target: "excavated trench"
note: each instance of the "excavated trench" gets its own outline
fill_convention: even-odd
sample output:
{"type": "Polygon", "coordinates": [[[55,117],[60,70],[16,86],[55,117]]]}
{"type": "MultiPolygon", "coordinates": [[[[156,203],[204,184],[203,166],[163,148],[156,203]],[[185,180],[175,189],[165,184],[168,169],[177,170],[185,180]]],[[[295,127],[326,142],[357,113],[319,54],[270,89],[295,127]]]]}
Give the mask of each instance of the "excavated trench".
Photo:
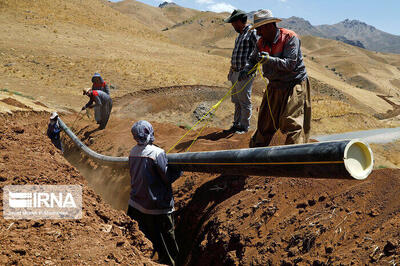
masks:
{"type": "MultiPolygon", "coordinates": [[[[175,213],[175,231],[178,244],[180,248],[180,261],[181,265],[229,265],[233,262],[227,256],[227,252],[234,250],[240,258],[242,252],[243,246],[240,242],[240,236],[233,237],[227,246],[221,243],[213,243],[209,245],[201,245],[201,241],[208,235],[215,235],[213,222],[210,218],[213,212],[218,205],[244,189],[246,176],[213,176],[207,175],[209,180],[203,183],[200,175],[191,175],[190,173],[181,178],[185,179],[180,187],[174,186],[175,206],[177,210],[175,213]]],[[[66,142],[64,156],[86,179],[91,187],[103,198],[106,203],[110,204],[113,208],[126,211],[130,188],[129,174],[128,169],[122,168],[116,168],[99,165],[88,158],[74,146],[70,143],[66,142]]]]}
{"type": "MultiPolygon", "coordinates": [[[[364,264],[369,262],[371,252],[369,240],[373,238],[372,233],[387,220],[396,225],[398,219],[391,213],[398,213],[398,202],[391,203],[392,207],[378,210],[376,202],[382,202],[382,197],[388,200],[395,197],[392,190],[394,180],[385,177],[399,174],[388,170],[384,172],[377,172],[364,182],[349,180],[323,180],[215,175],[194,173],[186,173],[173,184],[175,203],[175,230],[178,244],[180,248],[180,265],[295,265],[299,263],[319,265],[326,265],[342,262],[346,264],[364,264]],[[371,187],[380,190],[369,194],[371,187]],[[361,238],[365,232],[369,232],[366,238],[361,238]]],[[[202,103],[215,104],[215,97],[223,95],[224,89],[200,87],[180,87],[167,90],[161,89],[128,95],[115,100],[112,117],[106,130],[93,133],[93,121],[78,121],[76,133],[81,140],[92,149],[100,153],[118,156],[127,156],[134,143],[130,134],[130,125],[138,119],[145,119],[154,122],[156,133],[156,143],[164,148],[172,146],[186,130],[180,126],[184,123],[192,125],[194,120],[193,111],[202,103]],[[168,112],[173,115],[166,116],[168,112]]],[[[108,203],[114,208],[126,211],[130,187],[128,170],[124,169],[100,165],[87,158],[71,142],[66,141],[65,157],[87,180],[90,186],[108,203]]],[[[217,129],[210,128],[195,146],[194,150],[208,150],[242,148],[247,146],[247,141],[250,135],[237,135],[230,138],[220,137],[213,132],[217,129]]],[[[229,121],[224,118],[232,115],[232,104],[227,103],[213,122],[218,124],[219,129],[226,127],[229,121]]],[[[386,240],[383,236],[395,234],[390,225],[381,228],[385,233],[375,237],[373,242],[383,248],[386,240]]],[[[180,152],[184,148],[173,151],[180,152]]],[[[281,144],[279,139],[275,144],[281,144]]]]}
{"type": "MultiPolygon", "coordinates": [[[[180,248],[180,264],[185,265],[218,265],[225,264],[229,265],[233,262],[226,258],[229,251],[235,251],[240,258],[243,246],[240,242],[240,238],[235,237],[226,245],[218,246],[222,243],[206,245],[198,248],[205,236],[212,234],[213,227],[209,220],[213,212],[218,205],[244,189],[245,181],[245,176],[221,176],[205,174],[196,174],[186,173],[174,186],[175,206],[177,210],[175,214],[175,230],[178,244],[180,248]]],[[[202,86],[178,86],[169,88],[161,88],[129,94],[114,100],[113,116],[122,121],[126,121],[138,118],[156,122],[161,119],[172,125],[185,126],[192,125],[218,100],[226,94],[226,88],[202,86]]],[[[64,139],[65,148],[64,156],[86,179],[91,187],[109,204],[116,209],[126,211],[130,188],[129,174],[128,169],[100,165],[89,158],[82,152],[68,139],[64,139]]],[[[229,97],[213,118],[213,124],[222,127],[228,126],[231,121],[232,105],[229,97]]],[[[89,147],[93,140],[86,126],[75,132],[89,147]]],[[[102,153],[122,155],[112,151],[119,148],[102,148],[111,151],[102,153]]],[[[120,142],[115,145],[123,146],[120,142]]],[[[157,131],[158,135],[163,134],[157,131]]]]}

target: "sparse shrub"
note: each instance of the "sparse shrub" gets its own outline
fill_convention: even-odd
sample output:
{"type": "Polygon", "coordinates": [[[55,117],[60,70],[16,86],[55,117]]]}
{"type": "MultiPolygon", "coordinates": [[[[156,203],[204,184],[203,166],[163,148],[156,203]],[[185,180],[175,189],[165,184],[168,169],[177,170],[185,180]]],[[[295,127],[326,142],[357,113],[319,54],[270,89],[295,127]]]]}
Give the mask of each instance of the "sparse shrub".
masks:
{"type": "Polygon", "coordinates": [[[335,68],[331,68],[331,71],[335,72],[337,70],[335,68]]]}

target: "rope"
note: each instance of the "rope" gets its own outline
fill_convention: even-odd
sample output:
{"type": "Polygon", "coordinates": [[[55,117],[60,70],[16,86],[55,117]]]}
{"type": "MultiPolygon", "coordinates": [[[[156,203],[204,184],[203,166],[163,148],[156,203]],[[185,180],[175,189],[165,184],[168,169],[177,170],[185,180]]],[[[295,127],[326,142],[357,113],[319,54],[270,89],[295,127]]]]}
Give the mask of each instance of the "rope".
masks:
{"type": "MultiPolygon", "coordinates": [[[[188,135],[188,133],[194,129],[197,125],[203,121],[212,110],[213,110],[217,111],[221,103],[229,96],[231,96],[239,93],[244,90],[244,89],[250,81],[251,81],[256,77],[254,76],[248,80],[242,87],[240,90],[235,92],[236,93],[231,93],[231,92],[235,86],[236,86],[238,81],[236,81],[233,85],[228,91],[215,105],[211,107],[209,111],[194,125],[167,151],[167,154],[179,144],[184,137],[188,135]]],[[[208,120],[208,121],[201,129],[186,151],[187,152],[192,146],[198,138],[198,137],[211,120],[208,120]]],[[[260,63],[258,63],[250,70],[249,70],[247,74],[249,75],[256,70],[260,63]]]]}
{"type": "Polygon", "coordinates": [[[276,126],[275,120],[273,115],[272,112],[269,100],[268,89],[267,83],[262,74],[261,69],[261,65],[259,65],[258,68],[259,73],[262,78],[262,80],[263,80],[266,87],[267,100],[268,106],[270,113],[272,119],[273,125],[276,131],[278,130],[276,126]]]}

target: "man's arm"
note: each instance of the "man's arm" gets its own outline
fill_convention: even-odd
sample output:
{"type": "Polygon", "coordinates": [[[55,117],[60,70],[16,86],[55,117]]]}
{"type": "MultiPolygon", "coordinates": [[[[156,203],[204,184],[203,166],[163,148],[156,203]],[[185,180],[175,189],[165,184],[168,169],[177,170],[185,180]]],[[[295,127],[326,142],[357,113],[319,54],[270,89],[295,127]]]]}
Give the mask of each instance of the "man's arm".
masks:
{"type": "Polygon", "coordinates": [[[85,106],[85,108],[92,108],[96,106],[101,106],[102,104],[101,100],[99,96],[94,96],[92,97],[91,97],[89,101],[85,106]],[[94,103],[96,104],[93,104],[94,103]]]}
{"type": "Polygon", "coordinates": [[[171,183],[167,176],[167,160],[165,152],[161,152],[156,158],[155,163],[157,171],[161,178],[161,179],[165,185],[167,185],[171,184],[171,183]]]}
{"type": "Polygon", "coordinates": [[[108,84],[106,82],[105,87],[105,91],[109,96],[110,92],[110,89],[108,84]]]}
{"type": "Polygon", "coordinates": [[[168,165],[167,157],[165,151],[157,156],[155,162],[157,170],[163,182],[167,185],[171,184],[177,179],[181,176],[182,172],[168,165]]]}
{"type": "Polygon", "coordinates": [[[293,36],[285,45],[283,49],[282,57],[274,57],[270,55],[268,59],[262,64],[264,65],[279,71],[293,71],[296,65],[298,58],[298,53],[300,45],[300,41],[297,36],[293,36]]]}

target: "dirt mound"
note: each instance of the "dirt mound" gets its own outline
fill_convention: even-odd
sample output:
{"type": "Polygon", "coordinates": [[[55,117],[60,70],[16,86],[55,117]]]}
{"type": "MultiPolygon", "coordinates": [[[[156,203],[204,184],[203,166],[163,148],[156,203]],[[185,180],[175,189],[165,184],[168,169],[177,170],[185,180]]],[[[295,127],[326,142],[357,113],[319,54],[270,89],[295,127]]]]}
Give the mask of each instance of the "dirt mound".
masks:
{"type": "Polygon", "coordinates": [[[4,102],[6,104],[17,107],[27,109],[31,109],[31,108],[20,102],[15,99],[11,98],[4,98],[6,99],[1,99],[0,101],[4,102]]]}
{"type": "MultiPolygon", "coordinates": [[[[397,192],[400,188],[400,170],[384,169],[374,171],[368,179],[363,181],[349,180],[305,179],[270,177],[266,172],[266,177],[213,175],[194,173],[187,173],[175,182],[173,187],[176,204],[176,228],[177,240],[181,250],[181,262],[186,265],[278,265],[315,264],[313,265],[384,263],[400,261],[399,231],[400,227],[400,204],[397,199],[397,192]]],[[[135,144],[130,133],[130,125],[136,120],[132,119],[113,118],[105,131],[94,131],[95,125],[87,125],[88,121],[79,121],[76,130],[87,145],[96,151],[106,155],[127,156],[131,147],[135,144]]],[[[250,134],[225,136],[219,128],[207,128],[190,151],[198,151],[242,148],[247,147],[250,134]]],[[[108,188],[112,185],[120,187],[118,195],[109,190],[105,190],[110,204],[123,206],[121,191],[130,184],[127,179],[128,173],[117,173],[110,171],[104,176],[94,175],[95,182],[98,187],[108,188]],[[100,180],[107,178],[113,180],[104,185],[100,180]]],[[[156,144],[167,150],[182,136],[185,130],[174,125],[152,121],[156,134],[156,144]]],[[[184,151],[196,135],[193,131],[174,151],[184,151]]],[[[274,140],[274,144],[282,144],[285,136],[279,135],[274,140]]]]}
{"type": "Polygon", "coordinates": [[[398,241],[398,231],[400,227],[400,218],[399,203],[395,198],[400,185],[400,170],[380,170],[373,173],[366,181],[360,182],[351,181],[314,180],[283,178],[228,176],[218,176],[205,182],[196,175],[187,175],[176,188],[177,201],[179,206],[177,235],[181,245],[186,263],[193,265],[295,265],[300,263],[308,265],[353,264],[357,265],[375,262],[380,264],[400,261],[400,247],[398,241]],[[186,194],[185,199],[178,197],[182,194],[186,194]]]}
{"type": "MultiPolygon", "coordinates": [[[[138,225],[121,211],[114,210],[99,197],[92,189],[88,188],[86,181],[75,168],[70,165],[54,147],[46,136],[48,113],[19,112],[12,115],[5,114],[0,116],[0,186],[11,185],[36,184],[44,185],[67,184],[81,185],[83,193],[83,218],[78,220],[5,220],[1,214],[0,221],[0,264],[33,264],[64,265],[117,263],[128,264],[153,264],[148,257],[151,253],[151,244],[138,229],[138,225]]],[[[0,190],[0,199],[4,191],[0,190]]],[[[2,202],[0,207],[2,211],[2,202]]]]}

